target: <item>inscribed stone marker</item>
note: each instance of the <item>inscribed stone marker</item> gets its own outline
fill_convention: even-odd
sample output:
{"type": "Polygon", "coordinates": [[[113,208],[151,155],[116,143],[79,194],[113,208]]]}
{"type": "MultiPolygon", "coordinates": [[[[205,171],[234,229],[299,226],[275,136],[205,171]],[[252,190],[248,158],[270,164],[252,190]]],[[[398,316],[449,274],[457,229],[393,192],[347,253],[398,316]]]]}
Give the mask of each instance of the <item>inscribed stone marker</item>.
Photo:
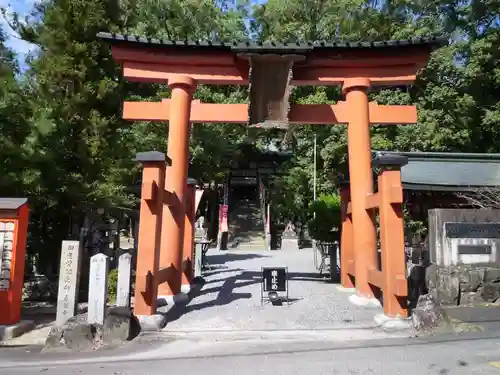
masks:
{"type": "Polygon", "coordinates": [[[102,324],[104,323],[104,318],[107,299],[107,278],[109,265],[108,258],[105,254],[100,253],[91,257],[90,266],[89,291],[88,300],[88,323],[93,324],[93,323],[102,324]]]}
{"type": "Polygon", "coordinates": [[[291,222],[289,222],[286,227],[283,233],[282,232],[281,245],[281,249],[293,250],[297,250],[299,249],[298,240],[298,236],[297,231],[294,224],[291,222]]]}
{"type": "Polygon", "coordinates": [[[124,306],[128,307],[130,304],[130,298],[131,276],[131,266],[132,254],[129,252],[124,252],[119,256],[118,265],[118,274],[117,293],[116,306],[124,306]]]}
{"type": "Polygon", "coordinates": [[[79,241],[63,241],[62,244],[60,268],[59,278],[57,307],[56,320],[56,325],[62,325],[71,317],[75,315],[77,300],[77,294],[79,285],[80,269],[80,262],[81,254],[79,241]]]}

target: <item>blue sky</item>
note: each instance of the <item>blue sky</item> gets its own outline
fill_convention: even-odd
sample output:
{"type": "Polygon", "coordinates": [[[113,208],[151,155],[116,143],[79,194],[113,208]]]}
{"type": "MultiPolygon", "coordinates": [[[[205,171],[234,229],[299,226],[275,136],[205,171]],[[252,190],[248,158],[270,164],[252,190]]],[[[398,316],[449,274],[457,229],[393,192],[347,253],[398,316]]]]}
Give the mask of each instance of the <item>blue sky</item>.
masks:
{"type": "MultiPolygon", "coordinates": [[[[6,43],[8,47],[15,51],[18,56],[19,61],[22,67],[25,58],[28,54],[28,53],[34,49],[34,46],[19,39],[15,33],[12,30],[6,23],[3,17],[0,16],[0,24],[5,33],[8,38],[6,43]]],[[[31,10],[35,0],[0,0],[0,8],[7,8],[11,12],[16,12],[22,15],[28,14],[31,10]]]]}
{"type": "MultiPolygon", "coordinates": [[[[0,14],[0,25],[8,38],[6,43],[12,50],[16,52],[22,71],[26,67],[24,63],[25,58],[29,53],[35,49],[35,46],[20,40],[17,36],[7,24],[2,16],[0,14]]],[[[16,12],[22,16],[29,14],[36,0],[0,0],[0,8],[5,8],[10,12],[16,12]]],[[[267,2],[267,0],[254,0],[251,2],[258,4],[262,4],[267,2]]]]}

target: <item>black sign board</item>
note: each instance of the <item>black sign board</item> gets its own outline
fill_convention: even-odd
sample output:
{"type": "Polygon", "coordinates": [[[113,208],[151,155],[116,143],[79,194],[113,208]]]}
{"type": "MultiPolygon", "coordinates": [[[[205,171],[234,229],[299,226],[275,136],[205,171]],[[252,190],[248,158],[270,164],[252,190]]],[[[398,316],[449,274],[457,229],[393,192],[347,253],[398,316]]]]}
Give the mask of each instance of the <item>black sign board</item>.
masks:
{"type": "Polygon", "coordinates": [[[286,292],[286,298],[288,301],[288,271],[287,267],[262,267],[262,294],[261,292],[262,301],[265,299],[264,292],[286,292]]]}
{"type": "Polygon", "coordinates": [[[500,223],[464,223],[446,222],[445,225],[445,234],[447,238],[482,238],[493,239],[497,238],[500,239],[500,223]]]}
{"type": "Polygon", "coordinates": [[[270,291],[279,292],[286,292],[287,288],[287,271],[286,267],[276,267],[272,268],[262,268],[263,285],[265,293],[270,291]]]}
{"type": "Polygon", "coordinates": [[[478,245],[459,245],[457,246],[458,252],[458,254],[465,255],[491,255],[492,253],[492,249],[491,245],[484,245],[480,244],[478,245]]]}

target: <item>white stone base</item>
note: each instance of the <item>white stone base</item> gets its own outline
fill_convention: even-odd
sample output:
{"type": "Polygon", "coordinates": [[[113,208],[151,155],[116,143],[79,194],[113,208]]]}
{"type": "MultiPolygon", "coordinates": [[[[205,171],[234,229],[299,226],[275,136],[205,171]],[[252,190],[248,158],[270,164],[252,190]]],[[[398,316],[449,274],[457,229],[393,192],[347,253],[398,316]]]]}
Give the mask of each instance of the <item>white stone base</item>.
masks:
{"type": "Polygon", "coordinates": [[[269,234],[265,234],[265,239],[267,250],[271,250],[271,235],[269,234]]]}
{"type": "Polygon", "coordinates": [[[375,298],[371,297],[371,298],[366,297],[355,294],[348,297],[349,301],[355,305],[357,306],[370,307],[380,307],[381,305],[380,301],[375,298]]]}
{"type": "Polygon", "coordinates": [[[6,341],[22,335],[34,329],[36,324],[30,320],[23,320],[15,324],[9,325],[0,325],[0,341],[6,341]]]}
{"type": "Polygon", "coordinates": [[[143,331],[159,331],[166,326],[166,319],[165,315],[159,314],[155,314],[153,315],[137,315],[138,320],[140,324],[142,332],[143,331]]]}
{"type": "Polygon", "coordinates": [[[337,290],[344,293],[355,293],[356,291],[356,289],[354,288],[346,288],[340,285],[336,286],[337,290]]]}
{"type": "Polygon", "coordinates": [[[182,292],[178,294],[173,296],[172,295],[168,295],[164,296],[158,295],[157,300],[158,307],[159,306],[172,305],[177,304],[184,305],[188,303],[189,301],[189,296],[185,293],[182,292]]]}
{"type": "Polygon", "coordinates": [[[298,239],[292,238],[282,238],[281,243],[281,250],[299,250],[298,239]]]}
{"type": "Polygon", "coordinates": [[[191,285],[189,284],[183,284],[181,287],[181,293],[189,294],[191,290],[191,285]]]}
{"type": "Polygon", "coordinates": [[[399,330],[408,329],[412,328],[412,322],[410,318],[397,317],[393,318],[389,317],[384,314],[377,314],[374,318],[375,323],[379,325],[380,327],[384,329],[399,330]]]}

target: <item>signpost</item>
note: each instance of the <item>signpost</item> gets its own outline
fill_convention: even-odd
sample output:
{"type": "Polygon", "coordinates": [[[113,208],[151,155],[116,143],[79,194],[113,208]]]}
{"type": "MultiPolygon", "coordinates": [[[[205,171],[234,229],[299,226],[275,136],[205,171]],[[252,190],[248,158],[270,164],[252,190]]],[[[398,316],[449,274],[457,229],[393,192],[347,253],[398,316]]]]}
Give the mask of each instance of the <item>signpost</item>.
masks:
{"type": "Polygon", "coordinates": [[[261,270],[262,274],[261,293],[261,304],[263,304],[265,300],[273,300],[280,299],[278,293],[286,293],[286,300],[289,304],[288,272],[288,267],[262,267],[261,270]],[[267,291],[268,296],[263,295],[267,291]]]}

